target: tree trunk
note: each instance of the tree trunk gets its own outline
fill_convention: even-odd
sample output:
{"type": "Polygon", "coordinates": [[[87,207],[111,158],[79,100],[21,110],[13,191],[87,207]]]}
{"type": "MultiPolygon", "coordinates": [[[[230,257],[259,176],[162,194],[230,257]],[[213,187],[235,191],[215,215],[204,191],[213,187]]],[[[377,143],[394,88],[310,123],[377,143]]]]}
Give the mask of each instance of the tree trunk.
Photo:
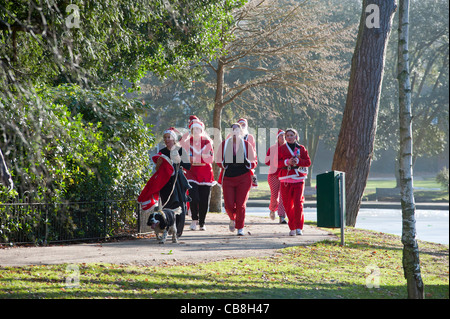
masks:
{"type": "Polygon", "coordinates": [[[408,298],[412,299],[424,299],[424,286],[421,276],[418,245],[416,238],[415,203],[413,189],[412,158],[412,126],[411,103],[411,92],[408,45],[409,39],[409,0],[400,0],[399,5],[398,53],[398,68],[399,100],[400,145],[400,169],[399,167],[401,192],[402,220],[403,227],[402,232],[403,254],[403,263],[404,275],[407,281],[408,298]]]}
{"type": "Polygon", "coordinates": [[[373,152],[379,103],[384,69],[386,49],[391,30],[393,17],[396,9],[396,0],[364,0],[356,46],[353,56],[346,104],[339,136],[333,159],[332,169],[346,172],[346,225],[355,226],[357,216],[369,173],[373,152]],[[379,16],[374,7],[379,9],[379,16]]]}
{"type": "MultiPolygon", "coordinates": [[[[223,98],[224,76],[224,65],[223,60],[219,58],[218,62],[218,66],[216,71],[217,75],[216,80],[216,91],[214,104],[213,117],[214,139],[214,146],[217,153],[217,148],[220,144],[221,140],[221,117],[223,106],[223,98]]],[[[218,185],[212,186],[210,202],[209,211],[214,212],[221,212],[222,208],[222,188],[218,185]]],[[[215,180],[218,181],[220,170],[219,166],[214,162],[213,167],[213,171],[215,180]]]]}

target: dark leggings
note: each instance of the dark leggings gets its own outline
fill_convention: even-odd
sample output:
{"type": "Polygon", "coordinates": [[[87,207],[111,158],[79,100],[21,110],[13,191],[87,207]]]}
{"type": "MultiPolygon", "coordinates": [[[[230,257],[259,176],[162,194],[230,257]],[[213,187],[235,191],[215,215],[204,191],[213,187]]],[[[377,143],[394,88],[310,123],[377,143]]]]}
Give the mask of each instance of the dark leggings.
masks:
{"type": "Polygon", "coordinates": [[[199,220],[199,225],[202,226],[205,224],[205,220],[207,212],[208,213],[210,192],[211,186],[205,185],[199,185],[195,183],[191,183],[192,189],[189,190],[189,196],[193,199],[190,203],[190,207],[192,215],[192,220],[199,220]]]}

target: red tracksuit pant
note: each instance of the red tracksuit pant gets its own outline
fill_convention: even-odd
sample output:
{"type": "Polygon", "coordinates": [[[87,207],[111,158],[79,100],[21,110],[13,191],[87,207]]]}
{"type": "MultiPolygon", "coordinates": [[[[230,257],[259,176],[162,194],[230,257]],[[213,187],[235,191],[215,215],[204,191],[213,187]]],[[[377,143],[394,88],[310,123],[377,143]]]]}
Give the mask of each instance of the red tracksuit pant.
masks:
{"type": "Polygon", "coordinates": [[[236,177],[228,177],[224,176],[222,185],[224,202],[225,209],[227,213],[231,220],[235,220],[235,225],[236,229],[240,229],[244,228],[244,224],[246,205],[249,196],[249,192],[251,188],[252,180],[250,172],[241,175],[236,177]]]}
{"type": "Polygon", "coordinates": [[[303,208],[304,196],[303,198],[304,186],[304,182],[290,183],[285,183],[281,181],[280,184],[280,191],[283,203],[288,219],[288,223],[290,230],[303,229],[304,219],[303,208]]]}

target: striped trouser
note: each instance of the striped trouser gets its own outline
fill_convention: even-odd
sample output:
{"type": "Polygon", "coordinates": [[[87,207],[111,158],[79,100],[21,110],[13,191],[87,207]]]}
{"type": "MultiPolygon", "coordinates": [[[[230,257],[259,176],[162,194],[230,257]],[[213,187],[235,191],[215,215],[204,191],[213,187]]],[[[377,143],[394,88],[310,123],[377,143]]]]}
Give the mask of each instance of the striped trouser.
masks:
{"type": "Polygon", "coordinates": [[[268,183],[270,188],[271,194],[271,196],[269,208],[271,211],[277,211],[278,209],[278,216],[282,217],[286,217],[286,214],[282,199],[280,195],[280,182],[278,178],[278,174],[269,174],[268,177],[268,183]]]}

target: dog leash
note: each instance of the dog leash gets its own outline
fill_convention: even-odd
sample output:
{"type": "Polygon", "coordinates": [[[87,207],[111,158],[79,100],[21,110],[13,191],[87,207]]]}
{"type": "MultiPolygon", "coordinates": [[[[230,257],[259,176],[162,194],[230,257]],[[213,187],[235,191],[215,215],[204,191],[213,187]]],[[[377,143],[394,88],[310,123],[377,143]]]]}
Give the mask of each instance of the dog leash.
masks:
{"type": "Polygon", "coordinates": [[[179,168],[181,164],[181,163],[182,162],[178,163],[176,167],[175,172],[176,173],[174,183],[171,191],[166,202],[160,207],[161,212],[168,203],[174,191],[174,189],[176,185],[177,180],[179,172],[179,168]]]}

